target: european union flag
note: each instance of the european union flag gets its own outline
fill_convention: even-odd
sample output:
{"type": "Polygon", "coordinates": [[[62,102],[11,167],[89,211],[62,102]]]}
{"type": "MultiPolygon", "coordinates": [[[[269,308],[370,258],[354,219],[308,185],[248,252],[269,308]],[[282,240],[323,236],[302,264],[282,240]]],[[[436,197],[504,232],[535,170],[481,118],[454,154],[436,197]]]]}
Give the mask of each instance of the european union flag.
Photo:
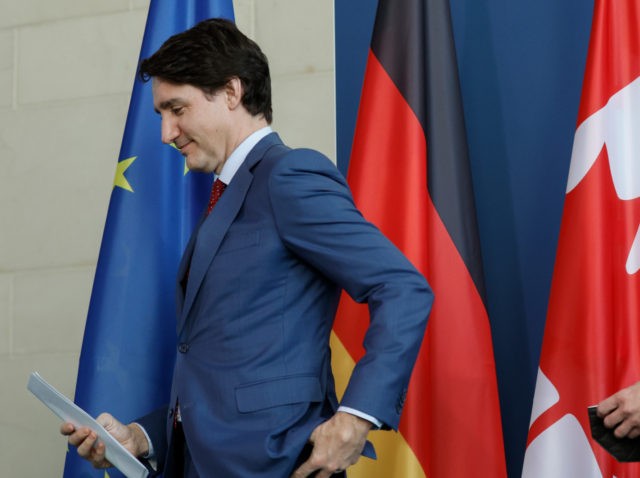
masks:
{"type": "MultiPolygon", "coordinates": [[[[136,76],[102,242],[86,325],[80,360],[75,398],[76,403],[95,416],[106,410],[125,423],[168,402],[175,351],[175,279],[180,256],[208,198],[212,176],[187,172],[184,159],[174,148],[162,144],[160,140],[160,118],[154,113],[150,83],[144,83],[136,76]]],[[[223,17],[233,20],[232,0],[151,0],[140,56],[146,58],[153,54],[167,38],[192,26],[201,20],[213,17],[223,17]]],[[[95,470],[72,450],[67,456],[64,473],[65,478],[107,476],[104,471],[95,470]]],[[[108,470],[110,478],[123,477],[115,469],[108,470]]]]}

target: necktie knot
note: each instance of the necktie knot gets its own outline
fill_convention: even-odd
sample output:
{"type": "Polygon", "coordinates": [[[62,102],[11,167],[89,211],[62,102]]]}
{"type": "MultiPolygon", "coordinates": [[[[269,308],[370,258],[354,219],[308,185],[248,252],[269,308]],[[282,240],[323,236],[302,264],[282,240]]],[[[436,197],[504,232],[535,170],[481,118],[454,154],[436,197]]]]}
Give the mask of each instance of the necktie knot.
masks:
{"type": "Polygon", "coordinates": [[[216,179],[212,187],[210,198],[207,211],[207,215],[211,212],[215,205],[226,188],[226,184],[221,181],[220,179],[216,179]]]}

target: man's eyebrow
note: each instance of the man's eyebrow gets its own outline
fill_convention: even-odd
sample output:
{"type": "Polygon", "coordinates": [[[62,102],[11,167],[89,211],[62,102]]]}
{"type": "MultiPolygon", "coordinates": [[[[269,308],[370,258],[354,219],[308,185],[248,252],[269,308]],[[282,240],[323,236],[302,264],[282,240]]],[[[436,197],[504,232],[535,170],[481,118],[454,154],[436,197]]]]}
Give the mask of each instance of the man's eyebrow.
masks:
{"type": "Polygon", "coordinates": [[[159,111],[170,109],[175,106],[178,105],[182,105],[185,103],[180,100],[175,98],[164,101],[157,106],[159,107],[154,108],[155,112],[159,114],[161,112],[159,111]]]}

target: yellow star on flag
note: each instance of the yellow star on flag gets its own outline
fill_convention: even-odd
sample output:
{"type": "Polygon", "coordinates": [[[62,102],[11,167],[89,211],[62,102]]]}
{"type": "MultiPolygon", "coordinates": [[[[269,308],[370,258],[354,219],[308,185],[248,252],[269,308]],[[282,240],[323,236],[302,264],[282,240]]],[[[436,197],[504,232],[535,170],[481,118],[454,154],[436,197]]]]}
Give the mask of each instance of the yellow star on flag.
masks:
{"type": "Polygon", "coordinates": [[[118,162],[115,175],[113,188],[119,187],[131,192],[133,192],[133,189],[125,177],[124,174],[127,169],[138,157],[131,157],[118,162]]]}
{"type": "MultiPolygon", "coordinates": [[[[189,167],[188,169],[186,159],[185,157],[184,168],[184,175],[186,175],[189,171],[189,167]]],[[[177,145],[176,147],[175,143],[170,143],[170,147],[171,146],[177,150],[178,150],[177,145]]]]}

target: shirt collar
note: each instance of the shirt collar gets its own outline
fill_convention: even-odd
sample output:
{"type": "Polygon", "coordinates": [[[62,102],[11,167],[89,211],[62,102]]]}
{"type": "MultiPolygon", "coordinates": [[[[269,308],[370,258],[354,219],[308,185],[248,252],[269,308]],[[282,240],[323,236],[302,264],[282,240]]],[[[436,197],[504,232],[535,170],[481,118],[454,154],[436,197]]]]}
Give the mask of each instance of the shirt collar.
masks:
{"type": "Polygon", "coordinates": [[[218,178],[227,185],[229,184],[249,153],[260,140],[272,132],[271,126],[266,126],[256,131],[250,135],[236,148],[225,162],[218,178]]]}

